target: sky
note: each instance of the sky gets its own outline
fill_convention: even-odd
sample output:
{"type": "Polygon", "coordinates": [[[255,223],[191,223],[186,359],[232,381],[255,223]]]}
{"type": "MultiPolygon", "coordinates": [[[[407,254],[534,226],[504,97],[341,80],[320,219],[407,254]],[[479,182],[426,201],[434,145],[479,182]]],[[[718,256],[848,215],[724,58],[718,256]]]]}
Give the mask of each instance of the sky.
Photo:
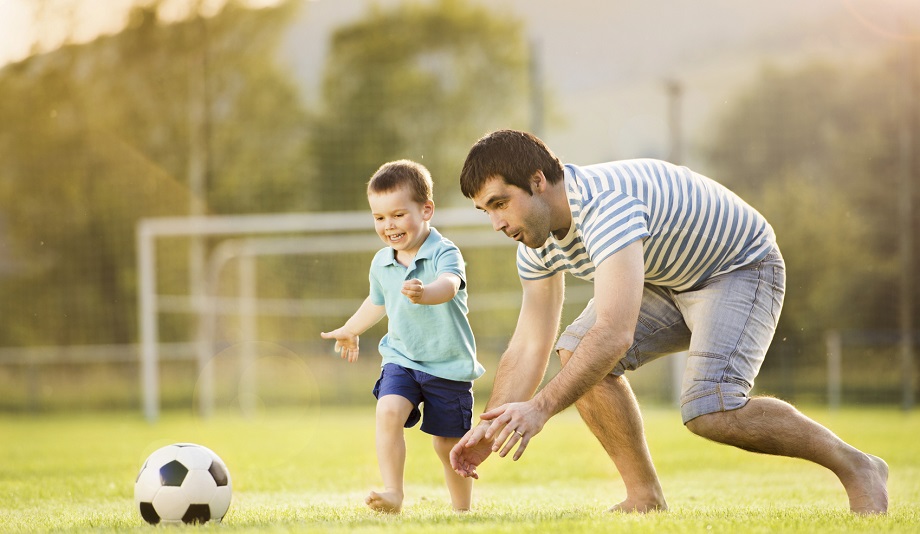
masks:
{"type": "MultiPolygon", "coordinates": [[[[120,30],[125,23],[130,6],[145,0],[59,0],[0,0],[0,66],[26,57],[36,42],[42,50],[52,49],[61,43],[70,28],[77,43],[88,41],[101,34],[114,33],[120,30]]],[[[899,11],[912,4],[917,5],[917,0],[835,0],[849,11],[852,16],[868,28],[877,32],[903,37],[907,33],[912,39],[920,39],[920,26],[914,29],[893,28],[891,16],[884,16],[884,12],[899,11]]],[[[198,3],[202,4],[204,11],[214,11],[226,0],[166,0],[163,15],[167,18],[177,18],[188,12],[189,6],[198,3]]],[[[279,0],[247,0],[247,3],[256,7],[275,3],[279,0]]],[[[903,21],[906,26],[911,21],[903,21]]]]}
{"type": "MultiPolygon", "coordinates": [[[[768,2],[741,2],[729,0],[479,0],[498,9],[508,10],[526,23],[528,36],[539,46],[544,78],[556,105],[557,125],[547,128],[543,136],[567,161],[585,162],[632,157],[669,157],[666,80],[673,79],[682,82],[682,128],[685,162],[693,165],[702,155],[694,143],[705,138],[715,119],[738,88],[751,82],[765,63],[789,65],[822,57],[854,64],[871,60],[896,41],[920,41],[920,0],[772,0],[768,2]]],[[[121,30],[131,6],[153,0],[0,0],[0,66],[26,57],[36,42],[40,52],[56,48],[68,34],[78,43],[121,30]]],[[[281,55],[310,104],[316,100],[330,29],[360,16],[371,2],[387,4],[398,0],[310,0],[291,29],[281,55]]],[[[181,19],[191,5],[202,5],[203,13],[214,12],[228,0],[163,0],[162,18],[181,19]]],[[[280,0],[243,0],[256,8],[280,0]]]]}
{"type": "MultiPolygon", "coordinates": [[[[68,34],[72,34],[74,42],[87,42],[102,34],[116,33],[124,27],[131,5],[142,4],[144,0],[0,0],[0,66],[23,59],[29,55],[33,45],[38,44],[40,51],[57,48],[68,34]]],[[[167,20],[179,19],[188,12],[191,5],[200,4],[204,13],[214,13],[227,0],[165,0],[161,16],[167,20]]],[[[246,0],[246,4],[256,7],[277,3],[277,0],[246,0]]]]}

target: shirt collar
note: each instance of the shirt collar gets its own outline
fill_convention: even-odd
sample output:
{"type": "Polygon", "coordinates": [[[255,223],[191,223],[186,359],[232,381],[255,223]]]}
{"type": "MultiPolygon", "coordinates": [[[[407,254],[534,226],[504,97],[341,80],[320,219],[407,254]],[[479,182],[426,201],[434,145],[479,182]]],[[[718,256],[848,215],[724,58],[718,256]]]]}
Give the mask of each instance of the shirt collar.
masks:
{"type": "MultiPolygon", "coordinates": [[[[432,258],[442,237],[435,227],[429,226],[429,235],[423,243],[409,268],[413,268],[419,260],[432,258]]],[[[400,265],[396,260],[396,254],[394,249],[390,248],[386,253],[382,255],[378,264],[382,266],[400,265]]]]}

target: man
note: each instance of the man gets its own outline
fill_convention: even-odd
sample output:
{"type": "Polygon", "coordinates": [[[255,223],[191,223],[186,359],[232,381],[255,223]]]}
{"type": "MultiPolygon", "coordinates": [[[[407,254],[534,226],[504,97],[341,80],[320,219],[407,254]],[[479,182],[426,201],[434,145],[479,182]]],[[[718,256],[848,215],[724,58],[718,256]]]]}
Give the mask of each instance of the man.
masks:
{"type": "Polygon", "coordinates": [[[513,456],[516,461],[551,417],[573,403],[613,461],[626,487],[626,498],[611,510],[637,512],[668,509],[646,442],[638,404],[623,373],[666,354],[690,350],[682,384],[681,407],[683,422],[691,432],[712,440],[756,452],[802,458],[825,466],[837,475],[848,494],[851,511],[862,513],[886,513],[888,467],[883,460],[855,449],[787,403],[771,397],[748,396],[775,331],[785,290],[785,268],[771,227],[759,213],[723,186],[686,168],[655,160],[633,160],[582,167],[562,164],[538,138],[522,131],[500,130],[483,137],[471,149],[461,173],[461,191],[490,217],[494,229],[518,241],[517,265],[523,288],[523,301],[515,333],[501,359],[485,414],[451,451],[451,466],[462,476],[478,478],[476,469],[493,451],[504,457],[518,446],[513,456]],[[562,333],[555,348],[563,365],[559,373],[536,395],[556,336],[564,299],[563,272],[594,283],[594,296],[579,318],[562,333]]]}

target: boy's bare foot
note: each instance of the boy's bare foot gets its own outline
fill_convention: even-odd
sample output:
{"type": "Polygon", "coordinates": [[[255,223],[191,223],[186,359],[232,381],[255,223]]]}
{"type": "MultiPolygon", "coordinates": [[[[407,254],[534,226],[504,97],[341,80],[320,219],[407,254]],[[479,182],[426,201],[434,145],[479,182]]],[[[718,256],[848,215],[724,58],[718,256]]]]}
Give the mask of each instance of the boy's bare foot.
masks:
{"type": "Polygon", "coordinates": [[[840,479],[848,494],[851,511],[860,514],[877,514],[886,513],[888,508],[888,502],[887,481],[889,469],[886,462],[880,458],[869,454],[863,454],[852,476],[840,479]]]}
{"type": "Polygon", "coordinates": [[[608,509],[609,512],[636,513],[647,513],[657,511],[668,511],[668,506],[664,500],[643,500],[627,498],[626,500],[608,509]]]}
{"type": "Polygon", "coordinates": [[[365,500],[366,505],[373,510],[378,512],[395,514],[400,513],[403,500],[403,494],[395,491],[379,492],[371,491],[365,500]]]}

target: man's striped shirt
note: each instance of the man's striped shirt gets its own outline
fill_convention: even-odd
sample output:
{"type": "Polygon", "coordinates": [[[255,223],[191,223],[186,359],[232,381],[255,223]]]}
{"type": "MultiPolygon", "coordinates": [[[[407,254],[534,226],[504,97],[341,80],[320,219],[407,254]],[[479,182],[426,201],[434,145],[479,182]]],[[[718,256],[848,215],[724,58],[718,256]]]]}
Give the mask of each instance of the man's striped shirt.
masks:
{"type": "Polygon", "coordinates": [[[536,280],[566,271],[581,279],[593,282],[595,268],[605,259],[638,239],[643,239],[646,282],[680,291],[692,288],[711,277],[731,271],[762,259],[776,243],[773,229],[761,214],[728,189],[712,180],[683,167],[652,159],[637,159],[586,166],[564,165],[564,181],[572,218],[572,226],[564,238],[558,239],[551,235],[542,247],[534,249],[519,244],[517,262],[520,277],[527,280],[536,280]]]}

